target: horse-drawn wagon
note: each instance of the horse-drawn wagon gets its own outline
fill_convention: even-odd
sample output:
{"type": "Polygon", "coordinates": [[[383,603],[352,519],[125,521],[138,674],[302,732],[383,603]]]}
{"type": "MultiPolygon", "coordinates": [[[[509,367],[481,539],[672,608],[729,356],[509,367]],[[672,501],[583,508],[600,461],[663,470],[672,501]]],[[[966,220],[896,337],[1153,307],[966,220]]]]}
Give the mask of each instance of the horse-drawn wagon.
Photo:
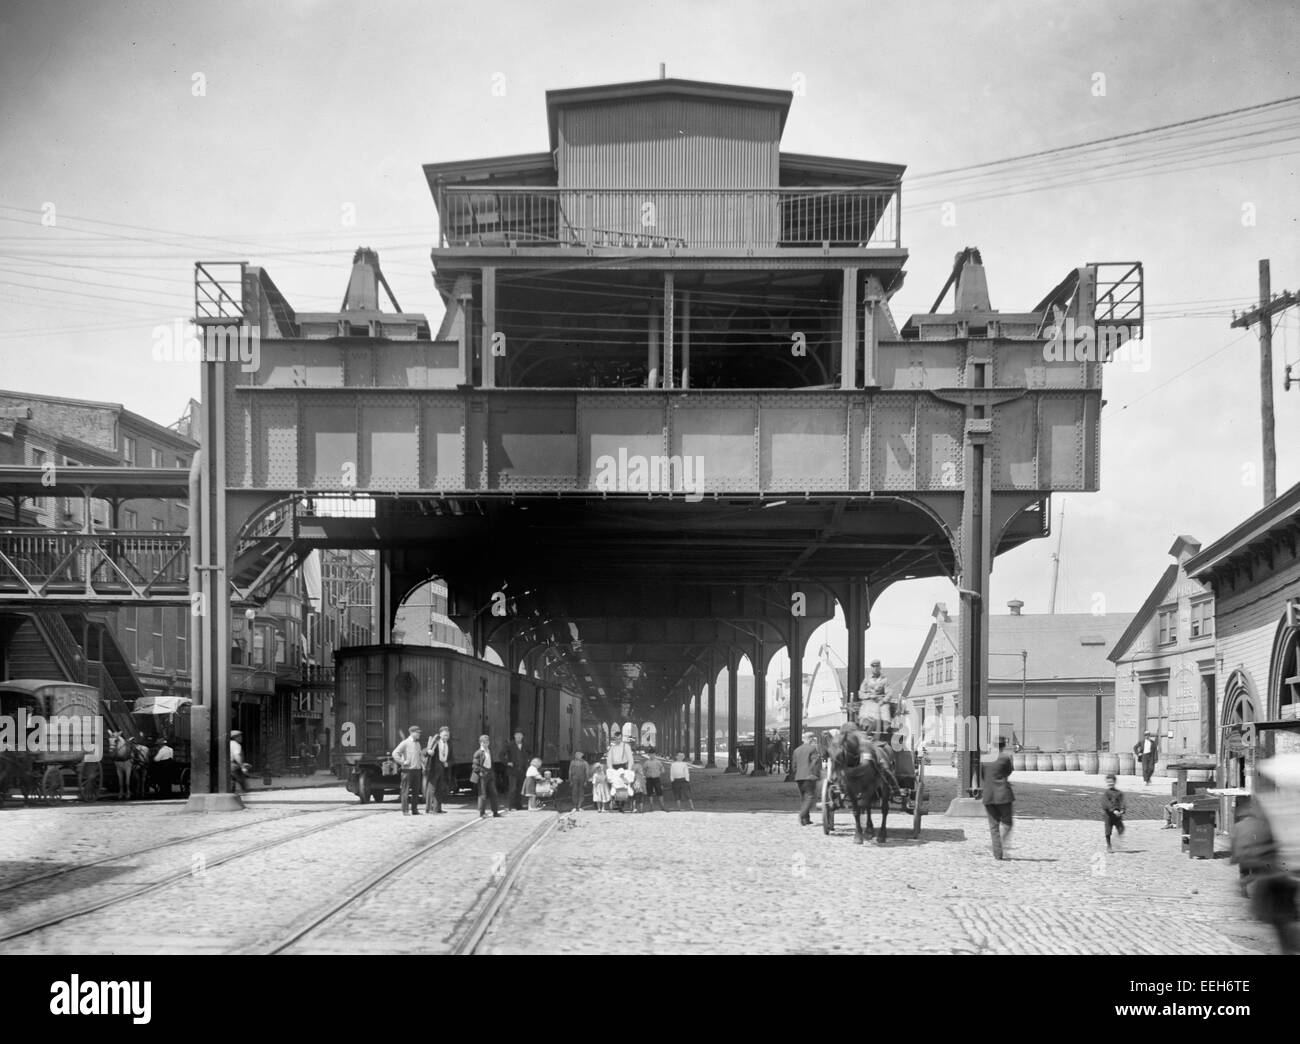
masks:
{"type": "Polygon", "coordinates": [[[34,796],[43,801],[60,801],[66,789],[77,793],[83,800],[96,801],[102,786],[100,763],[104,750],[99,692],[91,686],[58,680],[20,679],[0,682],[0,804],[13,786],[19,789],[25,801],[34,796]]]}
{"type": "Polygon", "coordinates": [[[919,837],[922,817],[928,810],[928,794],[924,780],[926,759],[924,749],[914,749],[907,744],[905,734],[873,718],[873,727],[865,730],[848,723],[831,735],[823,763],[821,802],[824,834],[832,834],[834,827],[836,809],[846,808],[852,811],[855,821],[855,841],[862,843],[861,813],[867,813],[867,837],[875,836],[871,815],[872,807],[878,804],[881,812],[881,825],[878,843],[885,843],[887,818],[891,804],[912,817],[912,837],[919,837]]]}

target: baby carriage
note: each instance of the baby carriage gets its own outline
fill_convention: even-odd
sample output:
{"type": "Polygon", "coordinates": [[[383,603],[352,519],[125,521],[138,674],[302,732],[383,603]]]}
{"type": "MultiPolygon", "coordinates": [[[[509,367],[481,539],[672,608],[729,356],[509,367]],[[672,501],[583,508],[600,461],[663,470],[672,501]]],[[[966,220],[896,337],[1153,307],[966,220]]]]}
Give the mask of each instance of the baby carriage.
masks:
{"type": "Polygon", "coordinates": [[[559,789],[559,781],[553,778],[548,770],[541,779],[535,780],[532,795],[534,799],[533,807],[538,808],[553,807],[553,801],[559,789]]]}
{"type": "Polygon", "coordinates": [[[634,803],[634,787],[635,777],[633,772],[628,769],[615,769],[608,773],[608,784],[610,788],[611,796],[610,807],[612,811],[626,812],[632,810],[634,803]]]}

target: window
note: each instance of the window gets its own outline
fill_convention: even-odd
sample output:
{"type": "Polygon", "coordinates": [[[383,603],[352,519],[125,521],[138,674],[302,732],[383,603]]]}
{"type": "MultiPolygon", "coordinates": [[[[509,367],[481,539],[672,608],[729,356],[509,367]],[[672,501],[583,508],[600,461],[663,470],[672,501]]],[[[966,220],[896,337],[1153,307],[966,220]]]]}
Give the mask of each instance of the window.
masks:
{"type": "Polygon", "coordinates": [[[1168,707],[1167,682],[1144,684],[1141,688],[1141,695],[1144,706],[1144,730],[1152,732],[1157,738],[1162,740],[1168,730],[1168,707]]]}
{"type": "Polygon", "coordinates": [[[123,628],[123,649],[126,659],[133,664],[137,662],[137,625],[138,609],[131,607],[126,607],[120,610],[123,628]]]}
{"type": "Polygon", "coordinates": [[[136,439],[132,437],[124,436],[122,441],[123,443],[123,457],[124,463],[131,466],[135,466],[137,462],[137,444],[136,439]]]}
{"type": "Polygon", "coordinates": [[[151,661],[156,668],[161,669],[165,667],[164,639],[163,634],[165,614],[163,608],[156,608],[152,613],[152,626],[151,661]]]}
{"type": "Polygon", "coordinates": [[[189,671],[188,646],[188,632],[190,624],[190,611],[185,608],[176,609],[175,646],[175,659],[173,667],[179,671],[189,671]]]}
{"type": "Polygon", "coordinates": [[[1171,644],[1177,642],[1177,610],[1176,605],[1160,609],[1157,613],[1158,635],[1158,644],[1163,645],[1171,644]]]}
{"type": "Polygon", "coordinates": [[[926,685],[934,685],[934,661],[927,661],[926,666],[926,685]]]}
{"type": "Polygon", "coordinates": [[[1190,609],[1190,637],[1195,638],[1212,636],[1214,629],[1213,625],[1214,619],[1213,600],[1207,598],[1192,603],[1190,609]]]}
{"type": "Polygon", "coordinates": [[[137,511],[130,509],[124,509],[122,513],[122,524],[124,529],[129,530],[136,530],[139,528],[137,511]]]}
{"type": "Polygon", "coordinates": [[[163,519],[155,518],[151,520],[153,532],[162,532],[165,528],[165,523],[163,519]]]}
{"type": "Polygon", "coordinates": [[[164,457],[162,451],[156,448],[150,450],[151,467],[156,468],[160,468],[164,467],[164,457]]]}
{"type": "Polygon", "coordinates": [[[948,657],[945,661],[945,681],[950,682],[954,680],[954,657],[948,657]]]}
{"type": "Polygon", "coordinates": [[[253,646],[252,665],[256,667],[266,667],[266,651],[265,628],[258,627],[253,628],[253,646]]]}
{"type": "Polygon", "coordinates": [[[277,631],[275,638],[275,663],[281,665],[286,663],[286,639],[284,634],[277,631]]]}
{"type": "Polygon", "coordinates": [[[190,465],[188,459],[184,457],[178,456],[175,459],[177,469],[187,469],[190,465]]]}

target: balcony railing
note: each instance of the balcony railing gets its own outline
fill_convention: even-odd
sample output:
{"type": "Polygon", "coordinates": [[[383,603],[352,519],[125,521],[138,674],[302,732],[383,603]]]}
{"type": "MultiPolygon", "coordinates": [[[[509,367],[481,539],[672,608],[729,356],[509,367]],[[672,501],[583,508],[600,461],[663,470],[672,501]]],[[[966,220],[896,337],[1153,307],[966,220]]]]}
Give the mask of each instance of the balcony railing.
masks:
{"type": "Polygon", "coordinates": [[[165,592],[173,594],[187,590],[189,581],[189,542],[187,536],[118,532],[88,534],[34,529],[9,529],[0,531],[0,592],[19,592],[38,597],[57,592],[81,591],[87,595],[124,595],[140,599],[165,592]]]}
{"type": "Polygon", "coordinates": [[[897,248],[901,246],[899,185],[840,188],[720,189],[593,189],[443,185],[436,192],[444,247],[553,247],[657,249],[897,248]]]}

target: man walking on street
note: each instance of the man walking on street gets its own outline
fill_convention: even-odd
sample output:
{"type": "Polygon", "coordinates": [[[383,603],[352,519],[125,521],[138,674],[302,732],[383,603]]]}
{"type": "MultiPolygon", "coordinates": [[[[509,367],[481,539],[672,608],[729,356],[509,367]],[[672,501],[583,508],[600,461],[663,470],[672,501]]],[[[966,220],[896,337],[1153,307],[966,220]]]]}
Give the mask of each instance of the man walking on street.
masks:
{"type": "Polygon", "coordinates": [[[589,768],[584,755],[580,752],[575,752],[568,769],[568,777],[572,807],[575,812],[582,809],[584,788],[588,780],[589,768]]]}
{"type": "Polygon", "coordinates": [[[982,766],[982,800],[985,807],[992,843],[993,856],[995,860],[1005,860],[1009,858],[1003,850],[1010,848],[1010,837],[1013,826],[1013,814],[1014,794],[1008,779],[1012,771],[1012,758],[1005,752],[1006,738],[998,738],[998,755],[992,760],[984,760],[982,766]]]}
{"type": "Polygon", "coordinates": [[[471,773],[471,784],[478,788],[478,811],[481,819],[486,817],[485,807],[490,802],[493,818],[500,818],[499,805],[490,745],[490,737],[482,734],[479,741],[479,747],[473,755],[471,773]]]}
{"type": "Polygon", "coordinates": [[[411,725],[408,730],[408,737],[400,742],[392,753],[392,757],[398,764],[401,775],[400,786],[400,802],[403,814],[419,815],[419,800],[422,789],[422,773],[424,762],[424,753],[421,743],[421,730],[419,726],[411,725]]]}
{"type": "Polygon", "coordinates": [[[811,825],[811,810],[816,800],[818,783],[822,767],[820,747],[812,731],[805,731],[803,735],[803,743],[793,751],[791,758],[794,777],[800,794],[801,802],[798,818],[800,825],[811,825]]]}
{"type": "Polygon", "coordinates": [[[442,805],[447,793],[452,770],[450,739],[450,729],[446,726],[441,726],[435,736],[431,737],[426,754],[425,793],[425,811],[440,814],[444,812],[442,805]]]}
{"type": "Polygon", "coordinates": [[[1144,783],[1149,786],[1155,765],[1159,758],[1158,742],[1155,736],[1151,731],[1147,731],[1142,739],[1134,746],[1134,752],[1141,766],[1144,783]]]}
{"type": "Polygon", "coordinates": [[[502,760],[506,763],[508,784],[508,807],[512,809],[523,809],[522,790],[524,777],[533,755],[523,745],[524,735],[522,731],[514,731],[513,740],[504,750],[502,760]]]}

